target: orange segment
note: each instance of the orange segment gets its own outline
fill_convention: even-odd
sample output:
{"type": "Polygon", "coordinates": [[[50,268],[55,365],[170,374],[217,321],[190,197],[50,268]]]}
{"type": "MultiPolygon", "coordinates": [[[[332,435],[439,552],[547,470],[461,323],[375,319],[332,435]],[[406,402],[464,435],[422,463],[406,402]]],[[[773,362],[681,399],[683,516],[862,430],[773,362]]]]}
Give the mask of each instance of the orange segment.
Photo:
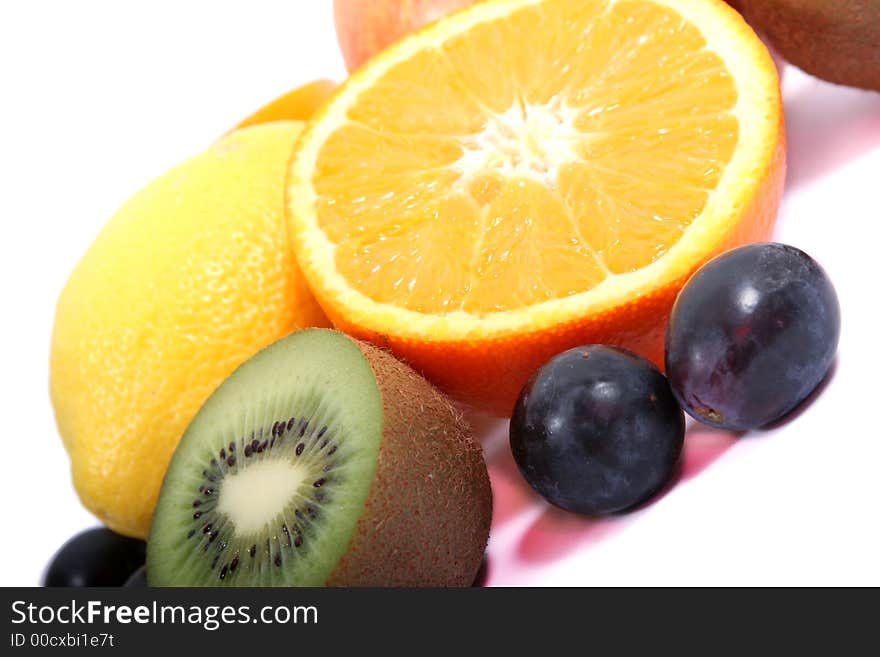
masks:
{"type": "Polygon", "coordinates": [[[475,251],[476,263],[471,291],[461,306],[467,313],[487,313],[529,306],[563,296],[569,296],[592,287],[606,277],[602,264],[587,244],[556,194],[545,186],[533,180],[524,179],[510,182],[485,210],[486,222],[481,228],[482,238],[475,251]]]}
{"type": "Polygon", "coordinates": [[[499,0],[478,5],[401,41],[357,72],[308,127],[291,167],[290,191],[293,240],[308,280],[330,316],[344,329],[391,346],[447,388],[477,403],[505,410],[530,371],[555,352],[585,341],[621,343],[659,361],[663,324],[678,288],[689,273],[724,247],[768,236],[784,179],[784,144],[778,82],[770,56],[738,14],[717,0],[499,0]]]}

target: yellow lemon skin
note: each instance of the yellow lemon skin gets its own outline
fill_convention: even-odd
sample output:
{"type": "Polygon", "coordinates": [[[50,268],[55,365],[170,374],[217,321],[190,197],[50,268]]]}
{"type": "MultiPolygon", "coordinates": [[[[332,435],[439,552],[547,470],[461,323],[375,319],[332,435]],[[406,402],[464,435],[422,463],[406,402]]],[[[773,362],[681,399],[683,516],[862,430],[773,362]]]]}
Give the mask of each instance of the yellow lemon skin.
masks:
{"type": "Polygon", "coordinates": [[[186,426],[209,395],[241,363],[268,344],[301,327],[330,325],[304,282],[289,245],[285,216],[284,183],[288,161],[303,124],[298,122],[277,122],[235,131],[204,152],[159,177],[135,195],[111,219],[74,270],[58,301],[50,355],[50,391],[58,427],[71,459],[74,484],[84,505],[116,532],[146,539],[166,466],[186,426]]]}

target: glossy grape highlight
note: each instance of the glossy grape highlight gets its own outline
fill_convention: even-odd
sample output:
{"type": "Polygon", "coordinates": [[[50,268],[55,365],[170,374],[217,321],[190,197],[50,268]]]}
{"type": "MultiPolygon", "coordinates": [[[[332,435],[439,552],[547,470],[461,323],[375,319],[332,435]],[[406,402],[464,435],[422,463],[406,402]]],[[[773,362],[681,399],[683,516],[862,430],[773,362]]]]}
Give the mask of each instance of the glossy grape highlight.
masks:
{"type": "Polygon", "coordinates": [[[840,310],[836,293],[824,270],[806,253],[789,245],[765,243],[742,247],[723,254],[700,269],[682,289],[672,310],[666,338],[666,371],[673,390],[684,409],[701,422],[726,429],[741,431],[763,427],[783,417],[810,395],[828,373],[835,356],[840,333],[840,310]]]}
{"type": "Polygon", "coordinates": [[[537,370],[522,391],[511,419],[510,442],[515,461],[529,484],[552,504],[582,514],[607,514],[628,509],[646,500],[670,478],[680,457],[684,436],[684,416],[664,376],[648,361],[627,351],[604,345],[588,345],[563,352],[537,370]]]}

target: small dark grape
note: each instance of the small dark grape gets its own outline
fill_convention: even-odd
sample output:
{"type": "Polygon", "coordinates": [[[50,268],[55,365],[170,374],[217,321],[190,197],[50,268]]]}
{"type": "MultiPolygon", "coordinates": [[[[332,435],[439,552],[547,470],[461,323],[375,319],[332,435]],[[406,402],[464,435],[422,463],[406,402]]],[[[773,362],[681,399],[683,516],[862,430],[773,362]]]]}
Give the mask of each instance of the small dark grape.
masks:
{"type": "Polygon", "coordinates": [[[701,268],[682,289],[672,311],[666,337],[666,369],[672,389],[685,410],[703,423],[731,430],[745,430],[763,427],[783,417],[804,400],[824,379],[834,360],[840,332],[840,313],[837,295],[824,270],[809,256],[795,247],[776,243],[764,243],[741,247],[721,255],[701,268]]]}
{"type": "Polygon", "coordinates": [[[130,588],[147,588],[148,586],[145,566],[141,566],[131,574],[125,582],[123,587],[130,588]]]}
{"type": "Polygon", "coordinates": [[[52,558],[44,578],[44,586],[61,587],[122,586],[132,573],[145,563],[146,545],[143,541],[118,535],[105,528],[94,528],[80,533],[64,544],[52,558]]]}
{"type": "Polygon", "coordinates": [[[585,514],[607,514],[631,508],[649,498],[670,478],[680,457],[684,436],[684,416],[664,376],[649,361],[626,351],[605,345],[590,345],[562,352],[535,372],[520,394],[510,423],[510,443],[514,458],[524,477],[535,490],[553,504],[567,510],[585,514]]]}

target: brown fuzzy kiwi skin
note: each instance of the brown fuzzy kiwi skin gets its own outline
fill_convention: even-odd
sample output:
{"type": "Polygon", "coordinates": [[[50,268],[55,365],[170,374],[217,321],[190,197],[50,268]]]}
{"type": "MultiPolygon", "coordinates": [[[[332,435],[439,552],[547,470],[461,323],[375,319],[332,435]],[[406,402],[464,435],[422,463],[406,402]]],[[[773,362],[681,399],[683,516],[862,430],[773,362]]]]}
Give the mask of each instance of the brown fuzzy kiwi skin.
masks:
{"type": "Polygon", "coordinates": [[[811,74],[834,83],[880,91],[880,0],[740,0],[744,14],[756,29],[761,32],[779,53],[788,61],[811,74]]]}
{"type": "Polygon", "coordinates": [[[383,401],[384,429],[375,476],[362,514],[345,554],[336,565],[327,582],[328,586],[392,586],[455,587],[471,585],[480,567],[488,539],[492,510],[492,495],[482,450],[464,419],[447,397],[413,370],[383,350],[362,342],[357,342],[377,378],[383,401]]]}

